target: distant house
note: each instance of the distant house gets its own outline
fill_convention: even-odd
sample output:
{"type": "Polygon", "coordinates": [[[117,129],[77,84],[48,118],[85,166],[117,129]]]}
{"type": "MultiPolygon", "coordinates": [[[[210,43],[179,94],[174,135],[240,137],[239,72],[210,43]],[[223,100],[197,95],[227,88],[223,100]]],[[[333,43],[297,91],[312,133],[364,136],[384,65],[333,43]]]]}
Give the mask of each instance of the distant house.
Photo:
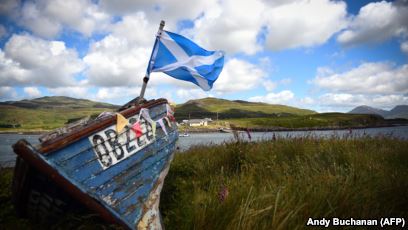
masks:
{"type": "Polygon", "coordinates": [[[192,119],[188,121],[188,125],[192,127],[203,126],[207,126],[208,124],[208,120],[206,119],[192,119]]]}

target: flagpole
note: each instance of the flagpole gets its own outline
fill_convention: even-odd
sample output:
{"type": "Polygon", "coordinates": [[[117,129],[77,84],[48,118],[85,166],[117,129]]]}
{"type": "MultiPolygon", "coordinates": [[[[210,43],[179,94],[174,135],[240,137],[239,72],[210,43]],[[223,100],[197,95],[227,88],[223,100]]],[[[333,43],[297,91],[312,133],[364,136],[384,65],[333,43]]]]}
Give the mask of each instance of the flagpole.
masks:
{"type": "MultiPolygon", "coordinates": [[[[156,36],[156,40],[152,51],[151,57],[149,62],[150,62],[148,66],[151,67],[154,65],[155,57],[155,56],[157,52],[155,54],[155,49],[157,49],[157,44],[162,32],[165,25],[165,21],[163,19],[160,23],[160,25],[156,36]]],[[[144,98],[144,96],[148,81],[149,81],[150,74],[150,70],[149,69],[146,73],[145,77],[143,79],[143,83],[140,94],[139,98],[139,102],[141,102],[144,98]]]]}

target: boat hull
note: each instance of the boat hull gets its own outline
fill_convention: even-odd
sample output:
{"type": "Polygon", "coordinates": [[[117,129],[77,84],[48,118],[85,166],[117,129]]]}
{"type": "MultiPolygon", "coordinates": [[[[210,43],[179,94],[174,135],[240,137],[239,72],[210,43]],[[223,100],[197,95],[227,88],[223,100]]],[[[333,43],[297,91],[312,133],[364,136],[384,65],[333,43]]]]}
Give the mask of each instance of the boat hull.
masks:
{"type": "MultiPolygon", "coordinates": [[[[99,214],[108,221],[118,223],[130,229],[143,228],[161,229],[159,210],[160,191],[174,154],[178,137],[177,125],[173,122],[163,122],[168,112],[166,102],[163,100],[145,108],[134,109],[130,112],[121,112],[131,124],[141,120],[144,135],[138,137],[129,127],[119,134],[115,131],[115,121],[110,122],[100,121],[106,125],[93,129],[88,127],[83,129],[92,130],[74,138],[68,135],[66,142],[64,138],[58,138],[60,144],[50,141],[46,144],[37,148],[22,140],[13,146],[17,154],[35,168],[51,178],[59,186],[77,200],[99,214]],[[142,109],[148,112],[148,116],[155,122],[161,120],[162,124],[155,127],[140,116],[142,109]],[[47,147],[53,145],[53,149],[47,147]],[[45,149],[49,151],[40,152],[45,149]]],[[[81,133],[82,129],[76,132],[81,133]]]]}

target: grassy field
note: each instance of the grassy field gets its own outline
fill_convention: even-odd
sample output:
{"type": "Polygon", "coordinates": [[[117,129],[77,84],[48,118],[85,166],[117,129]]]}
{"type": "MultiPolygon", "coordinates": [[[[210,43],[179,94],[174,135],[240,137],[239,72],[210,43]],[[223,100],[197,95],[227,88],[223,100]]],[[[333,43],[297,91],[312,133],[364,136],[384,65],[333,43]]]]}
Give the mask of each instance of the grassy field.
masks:
{"type": "MultiPolygon", "coordinates": [[[[408,217],[408,141],[387,138],[366,138],[355,139],[315,139],[311,138],[283,139],[253,143],[241,142],[224,144],[217,146],[198,146],[176,156],[172,164],[162,192],[160,207],[166,229],[303,229],[309,217],[319,218],[324,217],[352,218],[356,219],[388,217],[408,217]]],[[[12,226],[16,229],[36,228],[32,223],[15,218],[10,201],[10,188],[12,170],[4,174],[4,169],[0,175],[0,228],[12,226]]],[[[64,229],[91,226],[104,227],[97,220],[88,217],[69,216],[56,227],[64,229]]]]}
{"type": "Polygon", "coordinates": [[[16,132],[23,131],[36,131],[49,130],[64,126],[68,121],[70,119],[74,119],[81,118],[89,116],[95,116],[106,110],[101,108],[79,108],[75,109],[71,108],[45,109],[29,109],[13,107],[10,107],[6,109],[2,108],[0,111],[0,119],[2,124],[19,124],[22,126],[15,128],[0,128],[0,131],[12,131],[16,132]]]}
{"type": "Polygon", "coordinates": [[[346,127],[369,126],[374,126],[384,124],[387,122],[381,117],[373,115],[357,114],[333,113],[322,113],[320,114],[301,115],[295,116],[297,115],[283,117],[265,118],[258,118],[236,119],[228,119],[223,121],[240,127],[259,128],[277,127],[294,128],[301,128],[324,127],[346,127]]]}
{"type": "Polygon", "coordinates": [[[161,207],[166,229],[295,229],[304,228],[309,217],[376,218],[391,216],[400,217],[408,217],[408,142],[386,138],[377,139],[373,138],[340,140],[336,139],[325,140],[305,138],[297,139],[279,139],[275,141],[255,143],[235,143],[212,147],[198,147],[176,156],[164,186],[162,194],[161,207]]]}
{"type": "Polygon", "coordinates": [[[227,128],[231,125],[243,128],[248,128],[254,130],[276,130],[284,128],[285,129],[311,129],[318,128],[331,129],[342,128],[365,127],[371,127],[390,126],[396,124],[408,124],[408,120],[403,119],[387,120],[375,115],[357,114],[333,113],[319,113],[321,114],[299,115],[295,115],[278,117],[258,118],[226,119],[212,122],[207,126],[194,127],[180,126],[179,129],[182,132],[186,131],[189,132],[193,132],[197,130],[203,131],[208,130],[216,130],[220,128],[227,128]]]}
{"type": "Polygon", "coordinates": [[[233,101],[215,98],[202,98],[204,99],[191,100],[183,104],[177,105],[175,109],[175,115],[178,120],[193,118],[197,118],[201,119],[206,117],[214,120],[218,117],[219,119],[236,118],[261,117],[268,117],[282,115],[303,115],[316,113],[315,111],[283,105],[262,103],[258,102],[250,102],[237,100],[233,101]]]}
{"type": "Polygon", "coordinates": [[[25,100],[9,102],[0,102],[0,131],[10,131],[14,132],[27,131],[38,131],[51,130],[63,126],[70,121],[89,116],[96,116],[104,111],[113,111],[117,106],[105,103],[95,102],[88,100],[54,96],[56,97],[45,97],[29,100],[25,100]],[[11,125],[15,126],[7,128],[11,125]]]}

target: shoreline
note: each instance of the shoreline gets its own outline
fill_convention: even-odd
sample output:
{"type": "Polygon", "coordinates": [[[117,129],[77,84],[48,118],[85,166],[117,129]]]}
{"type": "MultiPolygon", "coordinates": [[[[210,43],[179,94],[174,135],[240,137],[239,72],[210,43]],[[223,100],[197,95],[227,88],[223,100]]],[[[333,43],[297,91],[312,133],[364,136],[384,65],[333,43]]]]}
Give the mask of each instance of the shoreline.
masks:
{"type": "MultiPolygon", "coordinates": [[[[257,127],[253,128],[247,127],[249,128],[241,127],[236,127],[237,132],[238,131],[245,131],[249,130],[251,132],[278,132],[283,131],[281,132],[296,131],[314,131],[335,130],[363,129],[374,128],[399,127],[400,126],[408,126],[408,124],[384,124],[386,125],[366,126],[361,126],[339,127],[309,127],[297,128],[277,127],[259,128],[257,127]]],[[[191,129],[187,130],[187,133],[205,133],[220,132],[219,129],[193,128],[195,129],[191,129]]],[[[182,130],[178,132],[182,133],[182,130]]]]}
{"type": "MultiPolygon", "coordinates": [[[[365,126],[361,126],[339,127],[306,127],[298,128],[276,127],[270,127],[264,128],[256,127],[252,128],[248,127],[249,128],[243,127],[236,127],[236,131],[244,131],[248,130],[251,132],[274,132],[285,131],[283,132],[292,131],[313,131],[336,130],[343,130],[356,129],[379,128],[393,127],[404,126],[408,126],[408,124],[383,124],[385,125],[365,126]]],[[[0,130],[0,134],[9,134],[32,135],[41,135],[51,131],[53,130],[45,130],[41,131],[37,130],[13,131],[9,130],[5,131],[0,130]]],[[[213,128],[194,128],[186,131],[189,133],[209,133],[220,132],[219,129],[213,128]]],[[[184,132],[179,129],[180,133],[184,132]]]]}
{"type": "Polygon", "coordinates": [[[29,135],[41,135],[51,131],[53,130],[45,131],[32,130],[20,131],[7,131],[9,130],[5,131],[1,130],[0,133],[1,134],[12,134],[29,135]]]}

